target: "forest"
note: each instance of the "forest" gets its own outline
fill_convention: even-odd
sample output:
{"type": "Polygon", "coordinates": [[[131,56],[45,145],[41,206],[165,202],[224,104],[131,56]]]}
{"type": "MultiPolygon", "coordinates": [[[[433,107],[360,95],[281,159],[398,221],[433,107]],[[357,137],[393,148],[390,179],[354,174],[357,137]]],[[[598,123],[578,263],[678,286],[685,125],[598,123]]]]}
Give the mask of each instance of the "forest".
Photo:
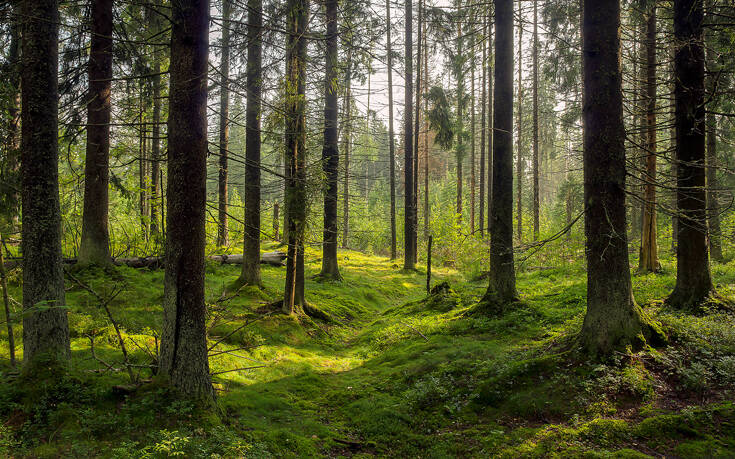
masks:
{"type": "Polygon", "coordinates": [[[15,458],[526,457],[735,458],[735,2],[726,0],[0,0],[0,457],[15,458]]]}

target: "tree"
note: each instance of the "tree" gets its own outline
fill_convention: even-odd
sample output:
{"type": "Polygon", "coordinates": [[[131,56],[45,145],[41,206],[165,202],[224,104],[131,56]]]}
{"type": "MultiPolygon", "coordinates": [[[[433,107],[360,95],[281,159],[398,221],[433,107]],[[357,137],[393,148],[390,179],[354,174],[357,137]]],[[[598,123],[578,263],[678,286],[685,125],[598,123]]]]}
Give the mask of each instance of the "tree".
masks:
{"type": "Polygon", "coordinates": [[[244,198],[244,255],[240,281],[244,284],[261,286],[260,255],[260,241],[261,219],[260,211],[261,189],[261,125],[262,67],[262,41],[263,25],[262,0],[248,0],[248,23],[247,70],[246,143],[244,198]]]}
{"type": "MultiPolygon", "coordinates": [[[[163,58],[160,46],[155,46],[153,53],[153,73],[151,80],[153,102],[151,150],[151,155],[150,218],[150,233],[154,238],[158,238],[160,232],[163,228],[163,221],[160,222],[160,228],[158,218],[159,206],[163,206],[163,200],[158,198],[163,185],[160,166],[163,159],[161,153],[161,135],[160,131],[161,121],[161,91],[162,87],[161,78],[161,65],[163,58]]],[[[151,12],[151,28],[154,34],[162,32],[160,12],[156,10],[151,12]]],[[[160,3],[156,0],[155,6],[160,7],[160,3]]]]}
{"type": "Polygon", "coordinates": [[[0,69],[6,78],[7,90],[7,134],[4,140],[4,147],[5,155],[0,166],[0,201],[6,215],[1,215],[16,223],[19,216],[20,197],[19,193],[20,165],[20,139],[21,135],[20,122],[21,114],[20,101],[21,97],[20,90],[20,76],[21,72],[20,51],[21,44],[20,35],[21,24],[19,10],[19,0],[14,0],[11,4],[12,8],[10,13],[11,17],[9,25],[10,41],[8,48],[7,63],[5,67],[0,69]]]}
{"type": "Polygon", "coordinates": [[[38,0],[21,2],[22,28],[21,117],[21,180],[23,277],[23,328],[24,366],[27,371],[38,362],[52,361],[62,364],[71,358],[68,320],[66,310],[61,245],[61,219],[58,178],[58,34],[59,14],[57,0],[38,0]]]}
{"type": "Polygon", "coordinates": [[[677,276],[674,290],[667,300],[668,305],[681,309],[689,309],[699,307],[714,291],[710,273],[706,236],[705,147],[705,56],[703,42],[703,23],[704,15],[703,0],[674,0],[674,34],[676,43],[675,62],[675,107],[677,138],[676,144],[677,172],[677,206],[679,212],[677,254],[677,276]]]}
{"type": "Polygon", "coordinates": [[[322,155],[322,165],[326,180],[324,195],[324,222],[322,268],[321,275],[336,280],[341,279],[337,260],[338,232],[337,217],[339,161],[338,138],[338,103],[337,88],[338,28],[337,18],[338,0],[327,0],[326,5],[327,39],[326,46],[325,95],[324,118],[324,135],[322,155]]]}
{"type": "Polygon", "coordinates": [[[495,64],[494,68],[495,78],[493,106],[493,130],[495,130],[492,146],[492,193],[491,197],[492,205],[489,230],[491,234],[490,255],[490,283],[482,301],[497,309],[517,299],[515,279],[513,244],[513,97],[513,0],[495,0],[495,64]]]}
{"type": "Polygon", "coordinates": [[[482,60],[481,64],[482,70],[481,107],[480,152],[480,157],[479,172],[480,176],[479,185],[479,226],[480,236],[484,238],[485,221],[485,214],[484,210],[485,204],[485,167],[487,126],[486,122],[488,101],[487,100],[487,79],[488,75],[487,56],[488,31],[489,29],[487,17],[483,17],[482,52],[482,60]]]}
{"type": "MultiPolygon", "coordinates": [[[[352,45],[348,39],[347,45],[347,58],[345,76],[344,118],[343,148],[344,154],[344,181],[343,204],[343,231],[342,248],[348,248],[349,225],[349,202],[350,156],[352,140],[352,97],[351,93],[352,89],[352,81],[353,61],[352,59],[353,49],[352,45]]],[[[350,38],[352,34],[347,34],[350,38]]]]}
{"type": "Polygon", "coordinates": [[[584,0],[582,24],[583,46],[583,141],[585,222],[587,273],[587,309],[581,333],[581,344],[590,354],[607,355],[616,348],[628,344],[636,344],[639,336],[650,336],[651,329],[645,324],[643,312],[633,298],[629,266],[625,204],[625,157],[622,90],[622,77],[620,67],[620,0],[584,0]]]}
{"type": "Polygon", "coordinates": [[[222,0],[222,50],[220,66],[220,99],[219,122],[219,158],[218,181],[218,227],[217,246],[224,246],[229,244],[228,218],[228,162],[229,124],[229,81],[230,59],[230,19],[232,7],[230,0],[222,0]]]}
{"type": "Polygon", "coordinates": [[[416,231],[416,221],[415,214],[414,185],[413,132],[412,122],[413,118],[413,81],[412,10],[412,0],[405,0],[405,95],[404,118],[404,270],[414,270],[416,261],[416,248],[413,243],[416,231]]]}
{"type": "MultiPolygon", "coordinates": [[[[706,118],[706,166],[707,204],[708,242],[711,260],[720,262],[724,261],[722,250],[719,196],[719,182],[717,177],[718,165],[717,115],[713,111],[719,101],[717,90],[717,80],[719,76],[719,70],[714,47],[716,43],[715,33],[709,32],[705,37],[706,47],[706,64],[709,75],[706,82],[709,103],[706,118]]],[[[707,10],[714,14],[714,0],[707,0],[707,10]]]]}
{"type": "Polygon", "coordinates": [[[656,139],[657,135],[656,114],[656,7],[654,3],[649,9],[646,24],[646,62],[645,66],[646,70],[645,92],[646,112],[645,149],[644,198],[642,213],[641,242],[639,265],[639,272],[655,272],[659,270],[656,222],[656,139]]]}
{"type": "Polygon", "coordinates": [[[84,206],[82,222],[82,235],[78,259],[81,265],[91,264],[106,265],[110,263],[108,215],[109,161],[111,105],[113,4],[113,0],[93,0],[91,8],[91,41],[88,67],[89,89],[87,107],[87,135],[84,192],[84,206]]]}
{"type": "MultiPolygon", "coordinates": [[[[518,141],[517,146],[516,177],[516,208],[517,238],[519,242],[523,242],[523,209],[522,205],[523,197],[523,175],[524,171],[523,156],[523,59],[523,19],[521,13],[518,20],[518,80],[517,103],[518,110],[517,113],[517,137],[518,141]]],[[[522,1],[518,0],[519,8],[522,13],[521,2],[522,1]]]]}
{"type": "Polygon", "coordinates": [[[285,288],[283,306],[283,313],[290,314],[296,312],[296,307],[304,307],[304,235],[307,206],[305,184],[306,109],[305,92],[306,39],[305,34],[308,21],[308,0],[288,0],[287,11],[286,74],[285,135],[285,148],[286,166],[289,170],[286,181],[286,204],[288,219],[288,239],[287,262],[285,288]]]}
{"type": "Polygon", "coordinates": [[[539,45],[538,34],[538,0],[533,0],[533,62],[533,125],[533,156],[532,160],[533,174],[533,233],[534,241],[539,240],[540,224],[540,219],[539,172],[539,118],[538,73],[538,49],[539,45]]]}
{"type": "Polygon", "coordinates": [[[395,177],[395,141],[393,111],[393,93],[392,70],[392,48],[391,35],[390,0],[386,0],[386,44],[388,81],[388,85],[389,139],[389,158],[390,214],[391,240],[391,260],[397,259],[396,210],[395,177]]]}
{"type": "Polygon", "coordinates": [[[164,285],[163,318],[160,358],[160,373],[185,395],[210,400],[213,394],[209,369],[206,330],[206,307],[204,295],[204,279],[207,130],[207,91],[209,8],[209,0],[173,0],[171,4],[170,99],[169,105],[168,136],[169,153],[168,164],[166,255],[164,285]]]}

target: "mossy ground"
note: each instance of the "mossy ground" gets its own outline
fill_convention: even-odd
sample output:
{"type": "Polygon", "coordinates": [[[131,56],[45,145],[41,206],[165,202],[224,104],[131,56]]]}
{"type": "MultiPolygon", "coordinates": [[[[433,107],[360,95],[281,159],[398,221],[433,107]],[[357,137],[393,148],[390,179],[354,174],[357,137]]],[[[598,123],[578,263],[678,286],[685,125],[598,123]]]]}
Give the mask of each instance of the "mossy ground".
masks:
{"type": "MultiPolygon", "coordinates": [[[[403,272],[400,265],[383,258],[343,250],[339,255],[343,283],[311,280],[320,268],[319,252],[307,253],[307,300],[334,319],[330,322],[256,312],[282,292],[283,268],[263,266],[263,290],[246,287],[234,293],[229,287],[239,274],[238,266],[207,265],[207,286],[212,344],[249,320],[253,322],[222,341],[210,362],[216,383],[221,416],[201,409],[151,382],[129,394],[112,389],[129,383],[126,371],[109,371],[90,355],[90,340],[94,339],[96,356],[118,370],[123,369],[116,335],[96,298],[67,278],[73,357],[69,376],[40,385],[28,385],[2,363],[4,381],[0,390],[0,456],[28,457],[237,457],[382,456],[405,457],[549,457],[735,456],[735,317],[724,312],[693,316],[666,309],[661,301],[673,287],[673,263],[664,259],[662,274],[634,275],[635,296],[649,314],[660,321],[671,342],[667,347],[620,353],[605,363],[589,362],[573,351],[573,338],[581,327],[585,303],[585,272],[580,264],[518,273],[519,303],[499,317],[478,314],[472,309],[486,288],[485,280],[471,281],[450,268],[434,268],[434,285],[446,280],[452,286],[425,301],[425,271],[403,272]],[[255,369],[226,372],[243,366],[255,369]]],[[[109,303],[113,315],[122,326],[133,363],[147,366],[155,354],[155,331],[160,327],[163,271],[117,268],[105,271],[90,268],[74,275],[105,298],[121,287],[123,291],[109,303]]],[[[735,262],[712,267],[720,294],[731,297],[735,282],[735,262]]],[[[20,300],[18,273],[11,281],[11,296],[20,300]]],[[[0,355],[7,356],[7,336],[1,335],[0,355]]],[[[140,369],[143,380],[151,377],[148,369],[140,369]]]]}

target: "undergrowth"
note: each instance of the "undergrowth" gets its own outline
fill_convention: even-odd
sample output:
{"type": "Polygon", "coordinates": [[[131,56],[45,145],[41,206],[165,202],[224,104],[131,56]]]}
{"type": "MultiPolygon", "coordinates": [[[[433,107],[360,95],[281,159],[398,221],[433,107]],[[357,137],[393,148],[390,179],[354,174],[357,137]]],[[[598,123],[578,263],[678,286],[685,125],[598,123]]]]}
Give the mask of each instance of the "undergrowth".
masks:
{"type": "MultiPolygon", "coordinates": [[[[163,272],[120,267],[105,271],[92,268],[74,274],[105,300],[122,289],[109,303],[111,315],[119,323],[134,369],[135,385],[124,370],[118,338],[110,319],[95,296],[67,278],[73,360],[67,376],[31,385],[3,362],[0,395],[0,457],[321,457],[326,456],[459,457],[635,457],[668,455],[680,457],[735,456],[735,407],[732,402],[735,379],[735,318],[726,311],[694,316],[667,309],[661,301],[674,285],[672,262],[664,259],[662,275],[633,276],[636,299],[663,327],[670,341],[665,347],[619,352],[605,362],[594,362],[575,352],[574,339],[581,326],[585,304],[585,271],[577,262],[551,269],[528,268],[517,275],[521,301],[500,315],[471,313],[486,287],[486,280],[466,278],[451,268],[433,268],[435,289],[427,296],[423,267],[409,274],[387,259],[343,250],[339,255],[343,282],[320,282],[311,278],[320,267],[319,252],[307,253],[307,301],[330,317],[330,322],[258,312],[282,291],[282,268],[263,266],[263,289],[245,288],[233,292],[230,287],[240,272],[237,266],[207,264],[207,293],[210,345],[219,341],[210,360],[219,406],[218,414],[181,399],[154,381],[150,366],[156,363],[161,310],[163,272]]],[[[730,297],[735,279],[735,263],[713,266],[719,293],[730,297]]],[[[11,297],[20,302],[20,276],[14,271],[10,277],[11,297]]],[[[7,336],[2,333],[0,353],[7,355],[7,336]]],[[[21,329],[15,335],[21,352],[21,329]]]]}

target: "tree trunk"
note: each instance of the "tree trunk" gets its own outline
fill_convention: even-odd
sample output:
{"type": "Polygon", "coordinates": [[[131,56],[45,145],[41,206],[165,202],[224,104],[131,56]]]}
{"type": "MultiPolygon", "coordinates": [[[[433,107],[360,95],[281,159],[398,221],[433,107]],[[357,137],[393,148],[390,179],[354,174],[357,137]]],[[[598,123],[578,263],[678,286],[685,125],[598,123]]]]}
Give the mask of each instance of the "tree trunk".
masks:
{"type": "Polygon", "coordinates": [[[87,135],[84,192],[84,204],[81,243],[79,253],[79,263],[83,265],[93,264],[106,265],[110,263],[108,220],[109,156],[111,107],[112,49],[113,0],[93,0],[91,7],[91,45],[88,67],[89,88],[87,108],[87,135]]]}
{"type": "Polygon", "coordinates": [[[229,244],[228,218],[228,153],[229,131],[229,82],[230,52],[229,48],[230,36],[230,18],[232,6],[229,0],[222,0],[222,50],[220,68],[220,102],[219,125],[219,157],[218,180],[218,225],[217,246],[225,246],[229,244]]]}
{"type": "Polygon", "coordinates": [[[644,177],[644,198],[642,222],[641,245],[639,263],[639,272],[657,272],[660,268],[658,257],[656,213],[657,209],[656,200],[656,182],[657,178],[656,163],[657,155],[656,91],[656,9],[653,5],[649,11],[646,26],[646,89],[645,93],[646,109],[645,163],[646,167],[644,177]]]}
{"type": "Polygon", "coordinates": [[[475,212],[476,198],[475,194],[476,184],[476,152],[475,148],[476,138],[475,99],[475,46],[472,47],[471,62],[471,112],[470,121],[471,125],[470,134],[471,139],[470,154],[470,233],[474,235],[475,229],[475,212]]]}
{"type": "Polygon", "coordinates": [[[324,136],[322,155],[322,165],[326,180],[324,192],[324,221],[322,267],[321,275],[328,278],[337,280],[341,279],[337,257],[338,235],[338,226],[337,222],[339,157],[338,142],[338,98],[336,84],[337,78],[338,46],[338,0],[327,0],[326,7],[327,34],[325,63],[326,67],[325,76],[324,136]]]}
{"type": "Polygon", "coordinates": [[[492,26],[493,21],[488,19],[488,34],[487,38],[488,60],[487,83],[487,120],[488,124],[487,129],[487,213],[487,230],[490,234],[492,226],[493,193],[494,155],[494,145],[495,137],[494,128],[495,124],[494,113],[494,102],[495,98],[494,91],[494,72],[495,64],[491,68],[490,63],[494,61],[494,56],[492,36],[493,35],[492,26]]]}
{"type": "MultiPolygon", "coordinates": [[[[458,58],[457,81],[457,123],[456,166],[456,211],[458,222],[461,225],[463,209],[463,167],[464,155],[463,136],[464,132],[463,113],[464,77],[462,69],[462,56],[463,48],[462,23],[458,17],[457,26],[457,54],[458,58]]],[[[462,13],[462,0],[457,0],[457,11],[458,15],[462,13]]]]}
{"type": "MultiPolygon", "coordinates": [[[[519,18],[518,31],[518,82],[519,82],[517,94],[517,138],[518,142],[517,147],[516,178],[516,208],[517,238],[518,242],[523,242],[523,226],[522,222],[523,218],[522,196],[523,186],[523,140],[523,117],[523,56],[523,29],[522,18],[519,18]]],[[[521,8],[521,1],[518,0],[519,8],[521,8]]]]}
{"type": "Polygon", "coordinates": [[[345,88],[344,111],[345,115],[344,122],[343,146],[344,154],[344,181],[343,204],[343,229],[342,248],[348,248],[349,226],[349,180],[351,137],[351,110],[352,106],[351,93],[352,65],[352,47],[350,43],[347,53],[347,66],[345,78],[345,88]]]}
{"type": "Polygon", "coordinates": [[[261,125],[262,63],[262,0],[248,0],[248,44],[247,71],[246,140],[246,154],[244,196],[244,259],[240,279],[243,284],[261,286],[260,253],[261,212],[260,206],[261,194],[261,174],[260,170],[261,156],[261,125]]]}
{"type": "Polygon", "coordinates": [[[161,162],[162,160],[160,148],[161,142],[160,127],[161,117],[161,57],[158,48],[154,52],[154,66],[152,79],[153,99],[153,115],[151,157],[151,182],[150,215],[151,219],[150,224],[150,233],[154,238],[158,237],[162,229],[162,220],[160,227],[158,212],[159,206],[163,206],[162,198],[159,198],[163,186],[161,178],[161,162]]]}
{"type": "Polygon", "coordinates": [[[490,281],[484,300],[492,305],[494,309],[499,309],[503,305],[517,299],[515,279],[513,244],[513,78],[513,14],[514,0],[495,0],[496,31],[495,44],[495,81],[493,107],[493,128],[498,130],[494,135],[493,150],[492,185],[492,212],[489,230],[491,234],[490,257],[490,281]]]}
{"type": "Polygon", "coordinates": [[[21,39],[20,30],[21,26],[19,1],[11,2],[12,7],[10,25],[10,40],[7,58],[9,74],[7,83],[9,96],[7,110],[7,136],[5,140],[5,155],[3,163],[0,167],[0,202],[4,202],[5,208],[1,211],[15,225],[18,221],[20,206],[20,138],[21,134],[20,123],[21,115],[20,98],[20,71],[21,67],[20,56],[21,39]]]}
{"type": "Polygon", "coordinates": [[[487,109],[487,44],[488,30],[487,17],[483,17],[482,52],[482,77],[481,100],[480,156],[479,175],[480,173],[479,188],[479,226],[480,236],[484,238],[485,218],[485,213],[484,209],[485,203],[485,153],[487,129],[486,123],[487,109]]]}
{"type": "Polygon", "coordinates": [[[677,204],[679,211],[679,220],[677,254],[677,276],[675,289],[666,301],[675,308],[685,309],[696,308],[710,296],[714,290],[710,274],[706,235],[705,152],[705,59],[703,41],[703,0],[674,0],[674,30],[677,47],[675,59],[675,93],[677,140],[677,204]]]}
{"type": "Polygon", "coordinates": [[[534,242],[539,240],[540,227],[539,164],[539,127],[538,72],[538,0],[534,0],[533,5],[534,24],[533,35],[533,159],[533,232],[534,242]]]}
{"type": "Polygon", "coordinates": [[[169,153],[168,164],[166,261],[165,266],[162,334],[160,356],[160,372],[175,387],[187,396],[209,400],[214,396],[209,371],[206,329],[206,309],[204,286],[206,179],[207,132],[207,89],[209,17],[209,0],[178,0],[172,2],[171,19],[172,23],[168,136],[169,153]]]}
{"type": "Polygon", "coordinates": [[[58,178],[58,32],[59,16],[57,0],[38,0],[21,2],[22,25],[22,63],[21,82],[22,102],[21,125],[22,135],[21,150],[22,252],[26,261],[23,267],[23,326],[24,368],[30,372],[36,361],[46,366],[46,360],[62,363],[70,359],[70,341],[65,299],[61,246],[61,220],[58,178]]]}
{"type": "MultiPolygon", "coordinates": [[[[156,46],[153,51],[153,74],[151,78],[153,105],[153,114],[151,146],[150,201],[149,207],[150,215],[150,233],[156,242],[160,242],[160,235],[163,225],[162,220],[159,227],[159,215],[158,217],[159,206],[163,206],[163,202],[162,197],[160,198],[162,186],[162,175],[160,165],[162,160],[160,148],[161,140],[160,130],[161,114],[161,62],[163,58],[160,46],[156,46]]],[[[154,33],[160,33],[162,29],[161,24],[160,12],[156,11],[151,11],[151,19],[149,23],[151,28],[154,33]]],[[[155,9],[162,7],[158,0],[154,4],[155,9]]]]}
{"type": "MultiPolygon", "coordinates": [[[[708,243],[711,259],[718,262],[724,262],[722,250],[719,197],[719,183],[717,177],[718,162],[717,155],[717,117],[715,113],[707,112],[706,117],[706,164],[707,208],[708,236],[708,243]]],[[[707,69],[709,73],[707,80],[707,96],[709,101],[708,108],[713,112],[716,108],[719,100],[716,81],[718,74],[716,55],[713,49],[714,43],[706,48],[707,69]]],[[[707,7],[709,11],[714,12],[714,4],[713,0],[708,0],[707,7]]],[[[706,41],[710,40],[714,41],[713,33],[709,32],[705,38],[706,41]]]]}
{"type": "Polygon", "coordinates": [[[412,1],[405,1],[405,87],[404,126],[404,247],[404,269],[409,270],[415,269],[416,255],[413,242],[416,230],[415,225],[415,201],[413,196],[414,186],[413,182],[414,178],[413,137],[414,132],[412,127],[413,115],[413,62],[412,1]]]}
{"type": "Polygon", "coordinates": [[[390,215],[391,237],[391,260],[397,259],[396,209],[395,180],[395,142],[393,112],[393,94],[392,71],[392,52],[391,33],[390,0],[386,0],[387,55],[388,88],[389,136],[389,163],[390,185],[390,215]]]}
{"type": "Polygon", "coordinates": [[[416,112],[414,128],[414,151],[413,206],[413,237],[412,241],[414,258],[414,263],[418,262],[418,225],[419,163],[420,152],[419,145],[420,140],[421,96],[421,78],[422,68],[421,64],[422,48],[423,7],[423,1],[419,0],[418,5],[418,16],[416,62],[415,108],[416,112]]]}
{"type": "Polygon", "coordinates": [[[286,192],[286,202],[289,231],[286,280],[283,307],[283,313],[291,314],[304,305],[304,260],[303,256],[306,213],[305,164],[306,126],[305,78],[306,52],[306,40],[304,36],[308,21],[308,0],[288,0],[286,59],[287,64],[286,75],[286,106],[285,119],[286,137],[285,141],[286,153],[286,163],[289,170],[286,192]]]}
{"type": "MultiPolygon", "coordinates": [[[[428,97],[423,97],[424,107],[424,165],[424,211],[423,215],[424,231],[424,236],[429,238],[429,221],[430,215],[429,196],[429,159],[430,155],[429,148],[429,124],[427,115],[428,113],[428,97]]],[[[425,91],[428,91],[429,85],[428,56],[428,49],[427,20],[423,20],[423,54],[424,58],[423,62],[424,68],[423,76],[425,84],[425,91]]],[[[425,7],[425,0],[422,0],[422,6],[425,7]]],[[[418,247],[416,253],[418,256],[418,247]]]]}
{"type": "Polygon", "coordinates": [[[643,313],[633,299],[627,245],[625,198],[625,156],[622,90],[622,77],[620,67],[620,0],[583,0],[583,71],[584,187],[587,272],[587,310],[581,333],[581,345],[592,355],[607,355],[617,348],[630,344],[638,344],[638,336],[649,331],[644,326],[643,313]]]}

